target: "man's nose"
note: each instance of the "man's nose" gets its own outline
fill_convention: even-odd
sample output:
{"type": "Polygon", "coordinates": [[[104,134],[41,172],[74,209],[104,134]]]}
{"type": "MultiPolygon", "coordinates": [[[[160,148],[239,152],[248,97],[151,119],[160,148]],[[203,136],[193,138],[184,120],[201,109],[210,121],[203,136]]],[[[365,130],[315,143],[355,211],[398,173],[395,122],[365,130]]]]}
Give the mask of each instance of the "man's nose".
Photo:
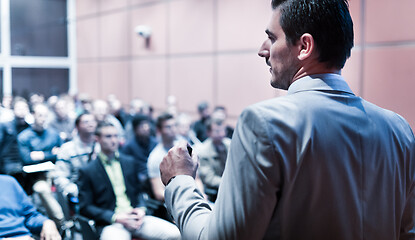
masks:
{"type": "Polygon", "coordinates": [[[268,58],[269,56],[269,47],[268,40],[264,41],[264,42],[259,50],[258,55],[261,57],[268,58]]]}

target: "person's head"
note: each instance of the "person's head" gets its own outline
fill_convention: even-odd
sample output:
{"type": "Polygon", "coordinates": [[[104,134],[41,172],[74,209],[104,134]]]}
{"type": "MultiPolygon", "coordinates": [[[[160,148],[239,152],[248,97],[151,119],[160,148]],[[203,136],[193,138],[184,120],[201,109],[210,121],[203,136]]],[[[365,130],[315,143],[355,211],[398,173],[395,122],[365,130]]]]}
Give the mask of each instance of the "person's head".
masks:
{"type": "Polygon", "coordinates": [[[75,126],[77,130],[80,135],[92,135],[95,133],[97,125],[97,123],[94,116],[90,113],[81,113],[75,120],[75,126]]]}
{"type": "Polygon", "coordinates": [[[150,105],[143,100],[141,99],[136,98],[136,99],[131,100],[129,108],[129,111],[130,115],[134,116],[136,114],[141,114],[145,115],[150,116],[150,105]]]}
{"type": "Polygon", "coordinates": [[[67,101],[64,99],[58,99],[54,105],[53,104],[53,109],[55,113],[57,118],[60,119],[64,119],[68,118],[69,110],[70,110],[68,106],[67,101]]]}
{"type": "Polygon", "coordinates": [[[99,123],[96,129],[95,133],[97,142],[100,144],[101,150],[104,154],[108,155],[112,155],[114,153],[118,150],[119,144],[118,132],[115,126],[108,122],[104,121],[104,122],[99,123]]]}
{"type": "Polygon", "coordinates": [[[259,55],[265,58],[267,63],[271,68],[271,85],[276,88],[287,89],[291,83],[302,76],[320,73],[335,72],[339,72],[343,67],[347,59],[350,55],[353,44],[353,23],[348,8],[348,4],[347,0],[272,0],[273,14],[267,30],[268,39],[262,44],[259,55]]]}
{"type": "Polygon", "coordinates": [[[36,93],[32,93],[29,98],[30,105],[33,107],[37,104],[44,103],[44,96],[41,94],[36,93]]]}
{"type": "Polygon", "coordinates": [[[176,121],[174,117],[174,116],[169,113],[163,113],[159,115],[157,119],[156,124],[157,129],[161,136],[163,142],[173,142],[176,138],[177,130],[176,121]]]}
{"type": "Polygon", "coordinates": [[[121,101],[117,98],[116,97],[116,96],[112,94],[108,96],[107,100],[109,108],[109,113],[113,115],[115,115],[119,114],[122,109],[122,105],[121,101]]]}
{"type": "Polygon", "coordinates": [[[227,117],[227,112],[225,107],[223,106],[216,106],[213,111],[211,115],[211,118],[216,120],[219,121],[225,121],[227,117]]]}
{"type": "Polygon", "coordinates": [[[136,114],[133,119],[132,122],[132,124],[134,131],[136,137],[145,138],[146,138],[150,137],[151,133],[151,127],[149,117],[145,115],[141,114],[136,114]]]}
{"type": "Polygon", "coordinates": [[[209,137],[210,138],[211,138],[213,143],[216,144],[218,144],[222,142],[222,141],[226,136],[226,127],[223,121],[221,121],[214,119],[209,119],[207,123],[207,133],[209,137]]]}
{"type": "Polygon", "coordinates": [[[200,118],[206,118],[210,115],[209,108],[209,104],[205,101],[203,101],[199,103],[197,107],[199,115],[202,117],[200,118]]]}
{"type": "Polygon", "coordinates": [[[24,98],[20,97],[15,97],[13,101],[13,105],[12,105],[15,118],[19,119],[23,119],[30,113],[29,106],[27,102],[24,98]]]}
{"type": "Polygon", "coordinates": [[[92,112],[92,102],[91,98],[88,94],[84,93],[80,93],[78,96],[78,100],[81,105],[82,111],[83,112],[92,112]]]}
{"type": "Polygon", "coordinates": [[[189,115],[182,113],[177,116],[177,131],[181,136],[188,137],[189,133],[189,132],[191,129],[192,120],[189,115]]]}
{"type": "Polygon", "coordinates": [[[103,100],[95,100],[93,103],[93,110],[92,108],[93,114],[94,114],[97,121],[100,122],[104,121],[109,113],[109,108],[107,102],[103,100]]]}
{"type": "Polygon", "coordinates": [[[46,123],[48,119],[49,111],[48,107],[44,104],[43,103],[39,103],[39,104],[34,105],[33,109],[34,125],[35,129],[39,130],[43,130],[45,127],[46,123]]]}

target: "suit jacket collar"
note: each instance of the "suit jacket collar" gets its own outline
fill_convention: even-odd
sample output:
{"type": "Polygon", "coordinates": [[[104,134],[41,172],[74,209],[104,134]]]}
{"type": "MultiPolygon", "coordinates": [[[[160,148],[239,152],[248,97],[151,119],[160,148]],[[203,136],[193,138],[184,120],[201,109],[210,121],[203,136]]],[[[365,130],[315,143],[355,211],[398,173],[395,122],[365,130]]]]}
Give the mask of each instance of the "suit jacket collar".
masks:
{"type": "Polygon", "coordinates": [[[317,90],[335,91],[339,91],[355,95],[354,94],[342,76],[338,74],[317,74],[315,75],[306,76],[297,80],[291,84],[288,90],[288,94],[291,94],[304,91],[317,90]]]}

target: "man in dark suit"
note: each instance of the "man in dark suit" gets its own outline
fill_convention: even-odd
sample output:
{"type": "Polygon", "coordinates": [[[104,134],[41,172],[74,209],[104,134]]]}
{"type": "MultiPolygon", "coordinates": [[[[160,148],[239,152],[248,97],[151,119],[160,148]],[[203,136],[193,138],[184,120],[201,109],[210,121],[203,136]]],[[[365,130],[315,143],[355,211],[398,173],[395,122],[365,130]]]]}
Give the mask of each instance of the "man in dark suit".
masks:
{"type": "Polygon", "coordinates": [[[158,218],[146,215],[145,203],[142,197],[135,160],[132,157],[118,153],[119,140],[116,128],[111,123],[103,122],[97,127],[96,134],[96,138],[101,147],[101,151],[97,157],[80,170],[79,183],[78,181],[80,210],[81,214],[96,221],[98,231],[101,235],[101,239],[126,239],[130,240],[132,236],[147,239],[180,239],[180,234],[176,226],[168,222],[158,218]]]}
{"type": "Polygon", "coordinates": [[[185,239],[221,239],[254,240],[258,239],[323,240],[380,240],[415,239],[415,139],[409,124],[399,115],[370,103],[355,95],[341,75],[341,70],[350,54],[353,43],[353,25],[346,0],[273,0],[271,20],[266,31],[267,37],[258,52],[270,68],[272,87],[288,90],[286,95],[249,106],[241,114],[233,136],[215,206],[212,211],[195,187],[194,179],[198,163],[197,154],[189,154],[185,143],[173,147],[160,165],[162,182],[166,185],[165,202],[177,223],[185,239]]]}

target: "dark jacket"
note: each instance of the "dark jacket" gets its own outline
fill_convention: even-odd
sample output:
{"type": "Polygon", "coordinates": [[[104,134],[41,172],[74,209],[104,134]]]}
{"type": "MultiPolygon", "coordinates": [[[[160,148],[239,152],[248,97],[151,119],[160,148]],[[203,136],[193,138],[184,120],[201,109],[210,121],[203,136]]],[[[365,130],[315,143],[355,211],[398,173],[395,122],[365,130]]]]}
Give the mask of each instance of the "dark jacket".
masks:
{"type": "Polygon", "coordinates": [[[28,123],[17,124],[16,119],[12,121],[3,123],[0,123],[0,173],[9,174],[13,174],[22,172],[22,159],[20,155],[19,148],[17,141],[17,136],[20,132],[29,127],[28,123]]]}
{"type": "MultiPolygon", "coordinates": [[[[79,198],[80,214],[95,220],[97,226],[103,226],[111,224],[111,220],[116,206],[116,199],[112,185],[103,165],[98,156],[97,158],[88,163],[85,167],[81,168],[79,174],[78,186],[79,190],[79,198]]],[[[121,167],[123,172],[126,189],[126,193],[131,203],[131,207],[138,207],[145,206],[140,185],[138,181],[138,177],[135,164],[133,158],[127,155],[120,154],[119,159],[121,167]]]]}

